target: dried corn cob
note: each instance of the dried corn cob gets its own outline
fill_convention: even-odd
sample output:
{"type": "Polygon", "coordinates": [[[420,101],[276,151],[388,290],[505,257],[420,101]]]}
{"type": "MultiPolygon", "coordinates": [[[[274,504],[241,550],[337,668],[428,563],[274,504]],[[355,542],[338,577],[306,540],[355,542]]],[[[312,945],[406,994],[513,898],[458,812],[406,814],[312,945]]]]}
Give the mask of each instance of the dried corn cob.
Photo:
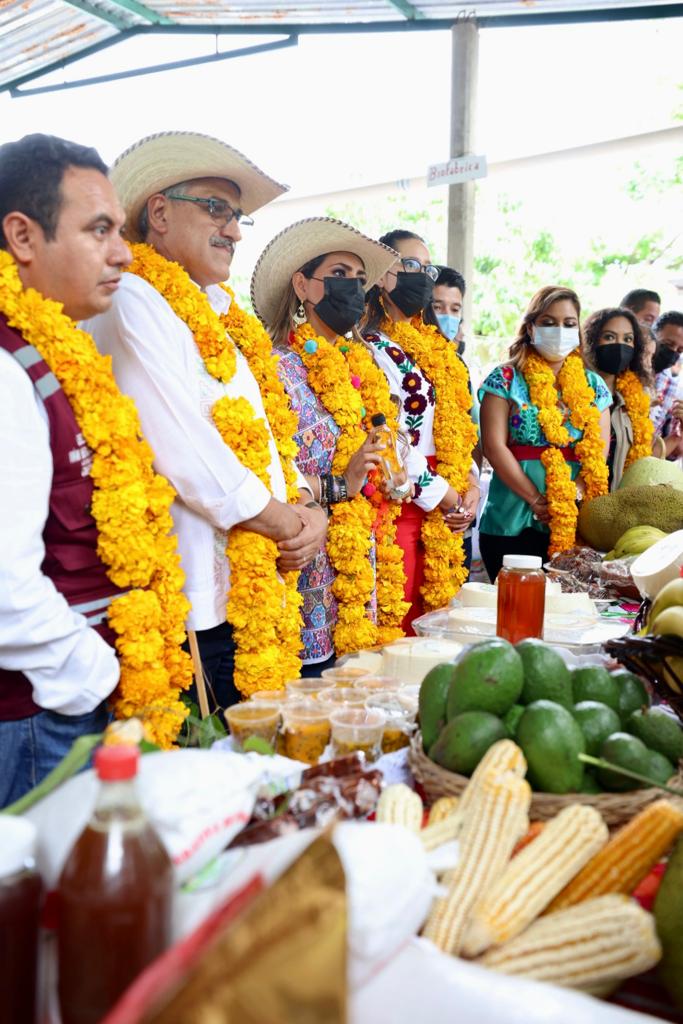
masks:
{"type": "Polygon", "coordinates": [[[657,963],[661,955],[661,948],[656,934],[653,917],[632,900],[624,895],[612,894],[592,899],[572,908],[540,918],[523,933],[504,945],[486,953],[479,962],[504,973],[520,975],[569,987],[594,991],[612,982],[625,979],[649,969],[657,963]]]}
{"type": "Polygon", "coordinates": [[[460,798],[452,796],[446,796],[438,799],[431,808],[429,814],[428,824],[432,825],[452,815],[458,806],[460,798]]]}
{"type": "Polygon", "coordinates": [[[461,830],[463,819],[461,814],[456,811],[448,817],[442,818],[433,824],[430,819],[429,824],[420,831],[420,838],[426,850],[432,850],[443,844],[451,841],[457,838],[461,830]]]}
{"type": "Polygon", "coordinates": [[[500,774],[494,766],[490,772],[481,777],[462,826],[460,860],[457,866],[447,877],[448,891],[446,896],[435,901],[423,933],[442,950],[455,954],[459,952],[466,923],[470,910],[481,894],[503,870],[519,837],[528,828],[528,811],[531,799],[531,791],[527,782],[511,772],[500,774]]]}
{"type": "Polygon", "coordinates": [[[504,739],[491,746],[477,766],[460,799],[459,810],[464,814],[467,810],[481,780],[490,770],[494,770],[498,775],[508,771],[520,777],[524,777],[527,769],[526,761],[520,748],[511,740],[504,739]]]}
{"type": "Polygon", "coordinates": [[[383,790],[379,798],[376,809],[376,820],[379,822],[402,825],[413,832],[420,832],[422,824],[423,812],[423,806],[422,801],[418,794],[402,783],[391,785],[383,790]]]}
{"type": "Polygon", "coordinates": [[[548,913],[566,908],[590,898],[609,893],[631,893],[663,855],[683,829],[683,812],[680,804],[662,798],[646,807],[612,837],[606,846],[594,857],[583,868],[555,898],[548,907],[548,913]]]}
{"type": "Polygon", "coordinates": [[[483,895],[474,908],[466,930],[462,948],[463,955],[475,957],[492,945],[500,945],[515,937],[527,927],[562,888],[608,841],[608,829],[599,813],[592,806],[573,804],[563,810],[549,822],[537,838],[510,861],[503,873],[483,895]]]}

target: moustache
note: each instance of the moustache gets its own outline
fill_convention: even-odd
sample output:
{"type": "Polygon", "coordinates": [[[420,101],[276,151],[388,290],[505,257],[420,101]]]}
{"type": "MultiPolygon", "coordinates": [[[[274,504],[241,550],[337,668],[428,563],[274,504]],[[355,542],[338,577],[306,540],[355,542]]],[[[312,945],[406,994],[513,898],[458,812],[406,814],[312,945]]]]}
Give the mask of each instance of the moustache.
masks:
{"type": "Polygon", "coordinates": [[[234,253],[234,249],[235,247],[234,243],[231,239],[218,237],[212,237],[210,240],[210,244],[215,247],[225,248],[230,250],[231,253],[234,253]]]}

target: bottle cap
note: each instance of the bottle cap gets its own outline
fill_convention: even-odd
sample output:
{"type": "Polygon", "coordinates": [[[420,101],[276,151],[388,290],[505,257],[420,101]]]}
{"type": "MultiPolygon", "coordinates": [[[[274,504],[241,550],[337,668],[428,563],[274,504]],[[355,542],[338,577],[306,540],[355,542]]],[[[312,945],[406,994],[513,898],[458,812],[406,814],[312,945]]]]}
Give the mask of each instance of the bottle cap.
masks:
{"type": "Polygon", "coordinates": [[[376,427],[386,424],[386,419],[385,415],[381,413],[377,413],[372,416],[371,421],[372,425],[376,427]]]}
{"type": "Polygon", "coordinates": [[[506,555],[503,559],[503,568],[527,569],[534,570],[541,569],[542,565],[542,558],[538,556],[520,555],[506,555]]]}
{"type": "Polygon", "coordinates": [[[135,777],[138,769],[139,753],[137,746],[127,745],[100,747],[96,750],[94,757],[94,765],[99,779],[103,781],[124,781],[135,777]]]}
{"type": "Polygon", "coordinates": [[[9,876],[21,871],[34,859],[37,836],[37,830],[34,824],[27,819],[6,815],[0,815],[0,878],[9,876]]]}

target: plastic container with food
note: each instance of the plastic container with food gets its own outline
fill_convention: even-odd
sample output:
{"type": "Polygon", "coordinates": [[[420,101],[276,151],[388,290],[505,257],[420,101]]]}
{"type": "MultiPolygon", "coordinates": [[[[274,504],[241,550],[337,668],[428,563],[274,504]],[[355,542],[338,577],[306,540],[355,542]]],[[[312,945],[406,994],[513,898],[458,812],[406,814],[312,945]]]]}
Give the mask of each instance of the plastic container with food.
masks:
{"type": "Polygon", "coordinates": [[[411,736],[415,729],[417,706],[403,699],[399,693],[394,695],[371,695],[366,702],[367,709],[378,709],[384,713],[386,720],[381,742],[382,753],[387,754],[403,748],[409,746],[411,736]]]}
{"type": "Polygon", "coordinates": [[[241,749],[248,738],[254,736],[261,738],[274,747],[277,734],[280,723],[281,709],[279,704],[262,701],[249,701],[228,707],[224,713],[231,735],[236,746],[241,749]]]}
{"type": "Polygon", "coordinates": [[[282,743],[283,753],[289,758],[311,764],[317,764],[330,739],[330,707],[316,700],[311,699],[290,704],[285,704],[282,708],[283,723],[282,728],[282,743]]]}
{"type": "Polygon", "coordinates": [[[381,743],[386,721],[384,712],[375,708],[347,708],[333,711],[330,716],[332,749],[334,757],[340,757],[361,751],[368,761],[375,761],[382,753],[381,743]]]}
{"type": "Polygon", "coordinates": [[[286,692],[290,697],[303,698],[316,698],[321,694],[333,688],[335,684],[331,681],[321,678],[308,677],[292,680],[286,683],[286,692]]]}
{"type": "Polygon", "coordinates": [[[366,701],[371,692],[359,686],[348,687],[335,687],[326,692],[322,700],[332,708],[341,707],[365,707],[366,701]]]}
{"type": "Polygon", "coordinates": [[[270,690],[260,690],[252,693],[250,699],[253,701],[271,703],[280,705],[288,701],[292,698],[285,688],[270,690]]]}
{"type": "Polygon", "coordinates": [[[358,682],[354,685],[367,691],[372,695],[389,694],[396,693],[401,687],[401,681],[397,678],[393,676],[376,674],[371,674],[359,678],[358,682]]]}
{"type": "Polygon", "coordinates": [[[355,666],[348,664],[323,670],[321,674],[324,679],[332,681],[333,685],[338,686],[353,686],[357,680],[364,676],[368,676],[368,669],[359,666],[355,666]]]}

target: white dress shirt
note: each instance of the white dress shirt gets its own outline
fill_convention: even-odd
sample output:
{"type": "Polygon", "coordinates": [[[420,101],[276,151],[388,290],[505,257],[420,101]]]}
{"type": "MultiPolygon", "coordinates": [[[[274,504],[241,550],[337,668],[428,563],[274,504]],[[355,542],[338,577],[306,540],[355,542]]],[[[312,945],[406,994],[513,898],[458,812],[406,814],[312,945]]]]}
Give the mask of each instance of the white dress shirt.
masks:
{"type": "Polygon", "coordinates": [[[42,535],[48,513],[53,468],[47,415],[27,373],[8,352],[0,349],[0,667],[25,673],[33,688],[33,700],[42,708],[70,715],[82,715],[95,709],[114,689],[120,676],[115,652],[88,624],[84,616],[74,612],[41,569],[45,553],[42,535]]]}
{"type": "MultiPolygon", "coordinates": [[[[191,332],[158,291],[136,275],[125,274],[110,310],[82,325],[93,336],[100,351],[112,357],[114,374],[121,390],[134,399],[141,419],[143,434],[155,453],[155,469],[170,481],[178,495],[171,509],[186,579],[185,592],[192,606],[187,627],[203,631],[224,622],[230,577],[229,563],[225,554],[228,530],[237,524],[262,512],[272,495],[255,474],[245,467],[223,441],[212,419],[212,406],[224,395],[247,398],[257,416],[267,420],[258,386],[242,354],[236,350],[237,368],[232,380],[225,385],[207,372],[191,332]]],[[[286,501],[286,484],[274,440],[271,433],[269,474],[273,497],[286,501]]],[[[214,311],[220,314],[227,312],[231,299],[218,285],[207,287],[206,294],[214,311]]],[[[297,470],[299,488],[308,486],[297,470]]]]}

